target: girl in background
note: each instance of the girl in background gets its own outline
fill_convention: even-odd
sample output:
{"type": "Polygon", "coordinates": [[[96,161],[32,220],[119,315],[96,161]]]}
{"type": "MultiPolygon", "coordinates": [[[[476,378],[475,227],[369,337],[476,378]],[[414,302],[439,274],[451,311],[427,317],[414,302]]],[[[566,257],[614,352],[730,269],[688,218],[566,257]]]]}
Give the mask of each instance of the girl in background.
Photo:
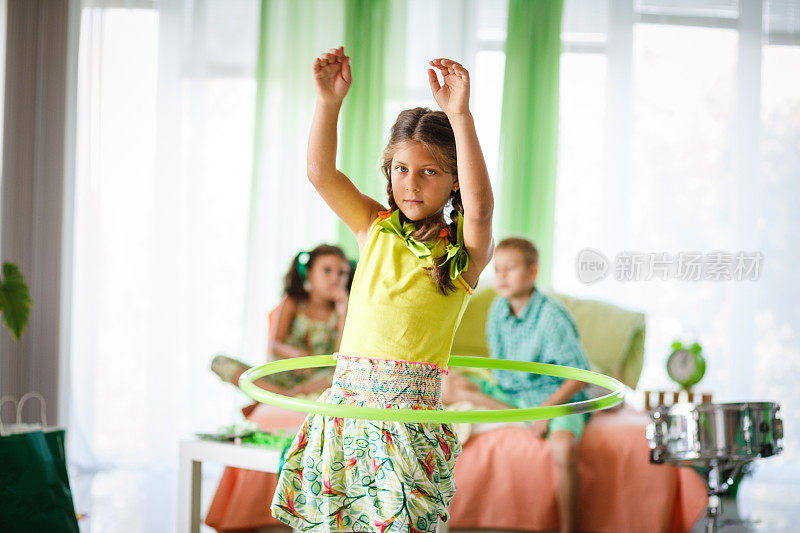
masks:
{"type": "MultiPolygon", "coordinates": [[[[274,319],[269,327],[268,360],[334,353],[339,347],[347,309],[352,268],[340,247],[322,244],[310,251],[302,251],[295,256],[284,278],[284,292],[283,299],[274,312],[274,319]]],[[[264,377],[255,382],[258,386],[277,393],[292,395],[319,392],[330,386],[333,373],[333,367],[316,369],[294,370],[264,377]]],[[[242,362],[223,355],[218,355],[212,360],[211,368],[222,380],[238,386],[238,379],[250,366],[242,362]]]]}
{"type": "MultiPolygon", "coordinates": [[[[352,280],[353,266],[346,258],[341,249],[335,246],[321,245],[308,252],[302,251],[295,256],[284,278],[284,294],[281,302],[271,314],[269,333],[268,359],[330,354],[338,350],[347,309],[348,295],[352,280]]],[[[258,527],[279,524],[261,503],[273,497],[277,481],[277,474],[226,467],[206,516],[206,523],[221,533],[251,531],[258,527]]],[[[280,394],[296,395],[308,394],[310,399],[331,385],[333,367],[278,373],[255,381],[256,385],[280,394]]],[[[223,380],[238,386],[238,378],[249,366],[222,354],[214,358],[212,368],[223,380]]],[[[259,424],[274,417],[275,412],[272,406],[256,402],[241,409],[247,419],[259,424]]]]}

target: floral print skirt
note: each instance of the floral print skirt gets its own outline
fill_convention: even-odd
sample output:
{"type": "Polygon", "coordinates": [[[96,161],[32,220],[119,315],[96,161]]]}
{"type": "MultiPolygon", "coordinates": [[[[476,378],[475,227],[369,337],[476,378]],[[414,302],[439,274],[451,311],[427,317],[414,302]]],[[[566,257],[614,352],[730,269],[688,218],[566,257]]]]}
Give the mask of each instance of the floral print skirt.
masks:
{"type": "MultiPolygon", "coordinates": [[[[450,424],[364,420],[309,414],[285,454],[271,509],[273,516],[299,530],[328,531],[362,531],[386,533],[403,532],[435,532],[439,520],[446,521],[449,517],[448,507],[455,493],[454,467],[462,446],[450,424]]],[[[443,371],[436,366],[405,361],[333,355],[337,360],[332,386],[321,394],[319,401],[337,404],[381,408],[442,409],[440,392],[443,371]]]]}

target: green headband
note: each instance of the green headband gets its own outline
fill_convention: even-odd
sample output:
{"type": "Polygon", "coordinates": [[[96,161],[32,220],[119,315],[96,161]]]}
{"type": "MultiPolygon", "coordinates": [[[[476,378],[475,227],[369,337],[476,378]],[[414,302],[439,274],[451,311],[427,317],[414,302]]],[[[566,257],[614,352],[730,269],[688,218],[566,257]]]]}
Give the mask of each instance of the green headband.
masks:
{"type": "Polygon", "coordinates": [[[296,265],[301,278],[305,283],[307,274],[307,265],[311,257],[309,252],[303,251],[298,254],[296,261],[296,265]]]}

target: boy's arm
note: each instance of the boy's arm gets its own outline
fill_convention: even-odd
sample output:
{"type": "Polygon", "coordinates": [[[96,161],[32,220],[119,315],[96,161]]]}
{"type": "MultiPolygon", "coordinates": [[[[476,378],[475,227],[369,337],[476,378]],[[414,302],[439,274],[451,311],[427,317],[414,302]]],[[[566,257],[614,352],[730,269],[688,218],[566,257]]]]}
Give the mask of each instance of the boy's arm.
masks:
{"type": "MultiPolygon", "coordinates": [[[[544,344],[543,361],[552,364],[588,370],[588,365],[580,342],[573,324],[561,318],[552,331],[548,333],[548,337],[544,344]]],[[[541,404],[545,406],[556,405],[566,403],[586,386],[586,382],[570,379],[565,379],[552,395],[541,404]]]]}
{"type": "Polygon", "coordinates": [[[576,394],[583,389],[586,384],[580,381],[570,379],[566,379],[559,387],[556,391],[541,404],[543,406],[550,406],[563,404],[570,400],[576,394]]]}
{"type": "Polygon", "coordinates": [[[494,357],[499,347],[497,345],[495,321],[493,315],[496,299],[494,300],[490,306],[485,326],[485,333],[488,351],[489,351],[489,357],[494,357]]]}

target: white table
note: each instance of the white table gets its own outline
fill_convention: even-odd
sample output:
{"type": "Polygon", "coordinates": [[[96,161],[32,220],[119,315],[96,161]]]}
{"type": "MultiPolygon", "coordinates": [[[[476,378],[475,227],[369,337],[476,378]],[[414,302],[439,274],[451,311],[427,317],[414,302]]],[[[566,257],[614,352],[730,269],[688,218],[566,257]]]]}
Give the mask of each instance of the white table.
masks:
{"type": "Polygon", "coordinates": [[[201,520],[200,515],[202,462],[213,462],[245,469],[277,473],[281,454],[279,450],[192,438],[180,441],[179,462],[178,533],[199,533],[201,520]]]}

